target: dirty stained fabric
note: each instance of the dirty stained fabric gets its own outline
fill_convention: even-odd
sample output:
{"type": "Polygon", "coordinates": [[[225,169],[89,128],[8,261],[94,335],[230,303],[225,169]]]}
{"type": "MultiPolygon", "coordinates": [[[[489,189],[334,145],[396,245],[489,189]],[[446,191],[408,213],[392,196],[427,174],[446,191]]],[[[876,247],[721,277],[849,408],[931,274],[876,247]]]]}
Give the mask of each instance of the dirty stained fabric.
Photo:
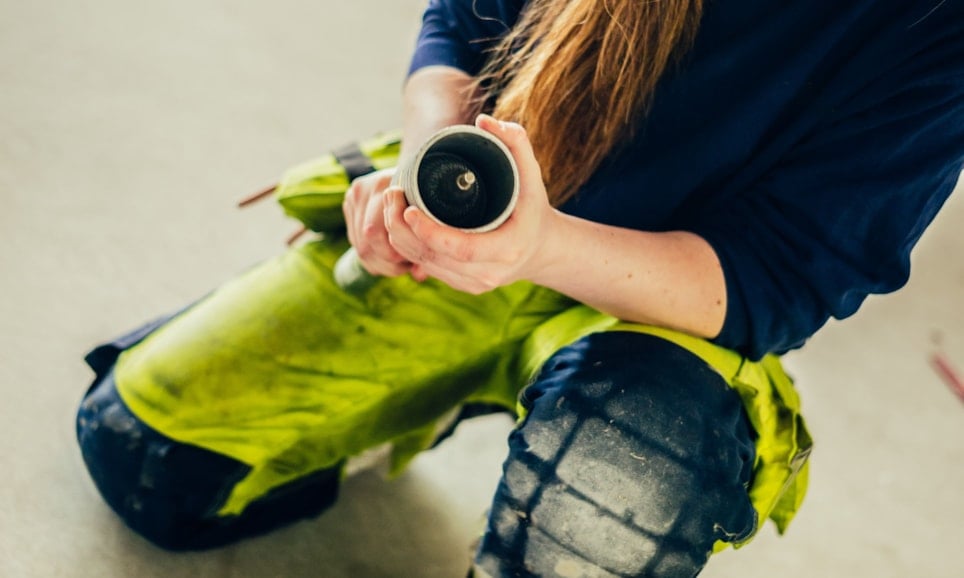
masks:
{"type": "Polygon", "coordinates": [[[115,368],[117,391],[134,415],[169,438],[222,454],[250,466],[250,471],[234,487],[218,513],[223,516],[236,515],[271,489],[331,466],[382,443],[391,442],[393,469],[398,471],[421,450],[429,447],[444,424],[442,418],[464,403],[483,402],[514,409],[520,391],[555,351],[590,333],[615,329],[648,333],[679,344],[705,360],[740,394],[759,439],[751,498],[762,520],[771,516],[782,530],[797,508],[806,484],[805,470],[795,477],[810,441],[800,417],[798,398],[775,357],[754,363],[708,342],[663,329],[623,323],[544,288],[521,282],[477,297],[464,294],[432,281],[419,284],[407,277],[381,280],[361,298],[347,294],[333,283],[331,269],[347,245],[343,240],[320,240],[290,250],[229,282],[160,327],[120,355],[115,368]]]}
{"type": "Polygon", "coordinates": [[[554,354],[519,398],[527,416],[509,436],[509,449],[476,559],[474,576],[512,576],[692,578],[705,566],[716,542],[744,542],[757,527],[757,514],[747,494],[755,458],[754,438],[739,395],[705,361],[678,345],[655,335],[630,331],[606,331],[588,335],[554,354]]]}

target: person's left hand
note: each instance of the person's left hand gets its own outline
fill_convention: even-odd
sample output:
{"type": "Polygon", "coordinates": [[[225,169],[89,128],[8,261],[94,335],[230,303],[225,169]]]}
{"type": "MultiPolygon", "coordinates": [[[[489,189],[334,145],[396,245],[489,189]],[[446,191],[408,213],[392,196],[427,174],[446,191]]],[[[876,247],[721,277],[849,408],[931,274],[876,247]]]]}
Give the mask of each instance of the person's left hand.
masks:
{"type": "Polygon", "coordinates": [[[408,206],[402,190],[394,186],[385,191],[384,220],[392,247],[412,264],[411,275],[417,280],[434,277],[459,290],[473,294],[479,294],[522,279],[530,279],[542,268],[550,265],[546,249],[551,247],[552,232],[560,214],[549,203],[539,167],[524,129],[518,124],[503,122],[481,114],[476,121],[476,126],[493,134],[507,146],[518,166],[520,181],[519,197],[512,215],[497,229],[484,233],[470,233],[440,224],[415,207],[408,206]]]}

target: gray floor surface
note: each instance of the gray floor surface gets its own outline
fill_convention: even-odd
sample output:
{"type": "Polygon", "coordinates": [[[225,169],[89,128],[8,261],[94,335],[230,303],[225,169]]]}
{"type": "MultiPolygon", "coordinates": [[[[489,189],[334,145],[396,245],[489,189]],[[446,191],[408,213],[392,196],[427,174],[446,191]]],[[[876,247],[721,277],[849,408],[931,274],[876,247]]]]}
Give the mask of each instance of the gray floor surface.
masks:
{"type": "MultiPolygon", "coordinates": [[[[90,577],[460,577],[499,471],[509,420],[488,417],[461,428],[454,439],[422,457],[397,482],[364,473],[349,481],[339,505],[319,519],[215,552],[177,555],[157,550],[123,528],[98,498],[79,459],[72,432],[73,412],[91,375],[80,359],[88,347],[150,317],[179,307],[254,263],[280,252],[292,225],[271,202],[241,212],[233,207],[239,197],[273,181],[284,168],[342,143],[398,125],[400,87],[424,0],[285,0],[273,3],[238,0],[57,2],[0,0],[0,389],[0,578],[90,577]]],[[[800,516],[783,538],[767,528],[749,547],[715,557],[704,577],[964,577],[964,407],[928,361],[937,351],[964,373],[964,198],[953,197],[915,253],[913,281],[899,294],[871,299],[854,319],[832,324],[786,364],[797,379],[816,442],[810,495],[800,516]]]]}

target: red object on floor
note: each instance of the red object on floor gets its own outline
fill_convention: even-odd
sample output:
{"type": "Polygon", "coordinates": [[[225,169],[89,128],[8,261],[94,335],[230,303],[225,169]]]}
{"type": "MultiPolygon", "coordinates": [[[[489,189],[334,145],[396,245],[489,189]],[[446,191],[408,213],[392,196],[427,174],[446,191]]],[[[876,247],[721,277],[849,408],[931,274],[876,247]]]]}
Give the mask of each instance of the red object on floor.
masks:
{"type": "Polygon", "coordinates": [[[963,402],[964,400],[964,381],[958,374],[942,354],[936,353],[931,356],[931,362],[937,372],[945,382],[963,402]]]}

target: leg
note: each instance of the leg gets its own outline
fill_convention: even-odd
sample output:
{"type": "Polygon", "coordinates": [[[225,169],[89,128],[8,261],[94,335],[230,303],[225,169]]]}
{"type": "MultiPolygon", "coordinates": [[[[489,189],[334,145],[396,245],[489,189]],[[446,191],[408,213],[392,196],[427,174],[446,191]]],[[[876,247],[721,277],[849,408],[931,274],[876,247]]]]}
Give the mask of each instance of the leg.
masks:
{"type": "Polygon", "coordinates": [[[170,439],[149,427],[129,411],[117,393],[112,372],[108,372],[97,380],[82,402],[77,419],[77,433],[83,457],[93,480],[106,501],[128,526],[158,546],[172,550],[189,550],[216,547],[318,514],[332,504],[336,498],[340,468],[321,470],[274,490],[250,505],[240,516],[222,517],[217,512],[234,485],[249,472],[249,466],[223,455],[170,439]]]}
{"type": "Polygon", "coordinates": [[[753,435],[738,395],[702,360],[678,346],[649,335],[619,332],[590,335],[559,352],[545,364],[535,383],[523,392],[522,404],[529,411],[523,424],[509,436],[510,451],[493,503],[488,526],[476,558],[475,577],[509,577],[691,577],[701,572],[716,540],[737,541],[750,535],[756,527],[756,514],[747,495],[754,459],[753,435]]]}
{"type": "MultiPolygon", "coordinates": [[[[78,434],[92,477],[105,498],[132,528],[165,547],[181,549],[214,546],[300,518],[299,511],[272,517],[303,501],[303,515],[312,515],[332,500],[339,463],[381,443],[392,443],[394,468],[431,443],[440,419],[480,390],[508,390],[513,366],[507,359],[538,323],[564,300],[523,285],[476,297],[451,290],[438,282],[417,283],[406,277],[383,279],[362,298],[347,294],[333,283],[330,267],[341,253],[338,246],[319,242],[297,247],[227,283],[173,318],[153,323],[91,353],[87,358],[100,383],[85,400],[78,417],[78,434]]],[[[484,395],[480,399],[513,401],[513,393],[484,395]]]]}

